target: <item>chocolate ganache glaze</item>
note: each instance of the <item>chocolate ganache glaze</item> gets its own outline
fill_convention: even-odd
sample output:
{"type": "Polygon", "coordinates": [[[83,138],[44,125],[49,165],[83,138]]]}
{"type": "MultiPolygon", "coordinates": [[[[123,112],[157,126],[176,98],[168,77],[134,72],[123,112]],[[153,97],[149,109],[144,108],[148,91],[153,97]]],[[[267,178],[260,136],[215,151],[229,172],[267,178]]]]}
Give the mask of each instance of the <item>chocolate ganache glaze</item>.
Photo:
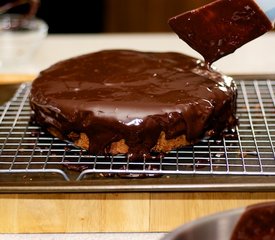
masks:
{"type": "Polygon", "coordinates": [[[220,134],[225,128],[230,128],[236,124],[235,112],[236,108],[236,87],[233,79],[213,70],[209,70],[202,61],[190,57],[179,53],[167,52],[163,53],[143,52],[128,50],[106,50],[77,57],[60,62],[41,72],[32,85],[30,96],[30,103],[34,113],[34,118],[37,123],[45,127],[56,136],[77,142],[81,138],[89,142],[86,147],[91,154],[126,153],[139,157],[152,151],[163,152],[179,147],[197,142],[203,138],[220,134]],[[171,140],[177,140],[166,148],[159,148],[155,146],[160,144],[160,139],[164,139],[166,144],[171,140]],[[125,148],[121,151],[110,151],[118,142],[125,148]]]}

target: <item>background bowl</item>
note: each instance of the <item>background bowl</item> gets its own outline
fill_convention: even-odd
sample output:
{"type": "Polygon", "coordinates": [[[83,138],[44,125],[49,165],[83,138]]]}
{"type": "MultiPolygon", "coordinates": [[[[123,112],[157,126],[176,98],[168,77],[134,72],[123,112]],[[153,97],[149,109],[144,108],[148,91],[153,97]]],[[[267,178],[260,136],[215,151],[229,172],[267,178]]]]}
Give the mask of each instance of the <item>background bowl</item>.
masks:
{"type": "Polygon", "coordinates": [[[260,203],[249,206],[245,208],[241,208],[228,211],[205,217],[182,226],[172,232],[163,238],[163,240],[208,240],[253,239],[261,240],[266,239],[275,239],[275,201],[260,203]]]}
{"type": "Polygon", "coordinates": [[[246,208],[240,208],[216,214],[205,217],[189,223],[183,225],[173,231],[165,236],[162,240],[221,240],[229,240],[236,225],[241,216],[244,212],[246,208]]]}
{"type": "Polygon", "coordinates": [[[4,14],[0,16],[0,67],[8,67],[13,66],[18,64],[27,63],[40,45],[43,39],[47,36],[48,30],[48,26],[43,20],[35,18],[26,19],[23,15],[13,14],[4,14]]]}

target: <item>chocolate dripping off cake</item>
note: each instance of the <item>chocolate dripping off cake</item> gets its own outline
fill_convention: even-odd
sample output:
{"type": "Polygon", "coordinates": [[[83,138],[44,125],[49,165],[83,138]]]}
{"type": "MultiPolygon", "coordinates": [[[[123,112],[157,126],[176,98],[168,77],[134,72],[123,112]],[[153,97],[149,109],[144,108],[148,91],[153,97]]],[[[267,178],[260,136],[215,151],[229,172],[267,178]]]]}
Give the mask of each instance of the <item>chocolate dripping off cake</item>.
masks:
{"type": "Polygon", "coordinates": [[[36,123],[47,129],[51,134],[61,139],[72,141],[76,145],[87,150],[92,154],[129,154],[134,160],[152,152],[165,153],[184,146],[196,143],[205,137],[219,136],[225,129],[232,128],[236,123],[236,86],[232,79],[216,71],[208,69],[202,61],[190,57],[179,53],[168,52],[164,53],[142,52],[127,50],[106,50],[77,57],[60,62],[41,72],[39,76],[33,82],[30,95],[30,103],[36,123]]]}

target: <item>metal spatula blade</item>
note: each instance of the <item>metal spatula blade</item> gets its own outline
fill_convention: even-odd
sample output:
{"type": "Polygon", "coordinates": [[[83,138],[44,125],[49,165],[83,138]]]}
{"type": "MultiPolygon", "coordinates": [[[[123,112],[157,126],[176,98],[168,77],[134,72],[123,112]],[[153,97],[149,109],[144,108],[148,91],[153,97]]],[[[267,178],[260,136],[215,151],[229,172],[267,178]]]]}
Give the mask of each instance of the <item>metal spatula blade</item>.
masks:
{"type": "Polygon", "coordinates": [[[179,37],[192,47],[195,50],[201,54],[208,63],[212,63],[221,58],[233,52],[243,45],[267,32],[273,28],[273,22],[275,18],[275,0],[258,0],[257,2],[253,0],[219,0],[194,10],[181,14],[170,19],[169,24],[173,30],[177,33],[179,37]]]}

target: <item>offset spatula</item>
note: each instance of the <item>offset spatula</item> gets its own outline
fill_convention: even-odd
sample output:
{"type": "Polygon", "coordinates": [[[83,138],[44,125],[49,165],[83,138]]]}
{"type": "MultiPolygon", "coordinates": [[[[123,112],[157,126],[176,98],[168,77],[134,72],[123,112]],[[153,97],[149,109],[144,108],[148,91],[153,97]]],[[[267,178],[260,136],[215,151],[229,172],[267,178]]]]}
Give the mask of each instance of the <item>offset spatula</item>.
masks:
{"type": "Polygon", "coordinates": [[[273,28],[273,23],[275,19],[275,0],[219,0],[197,9],[181,14],[170,19],[169,24],[174,31],[178,34],[178,36],[194,49],[202,55],[207,63],[210,64],[221,58],[233,52],[241,46],[262,35],[273,28]]]}

